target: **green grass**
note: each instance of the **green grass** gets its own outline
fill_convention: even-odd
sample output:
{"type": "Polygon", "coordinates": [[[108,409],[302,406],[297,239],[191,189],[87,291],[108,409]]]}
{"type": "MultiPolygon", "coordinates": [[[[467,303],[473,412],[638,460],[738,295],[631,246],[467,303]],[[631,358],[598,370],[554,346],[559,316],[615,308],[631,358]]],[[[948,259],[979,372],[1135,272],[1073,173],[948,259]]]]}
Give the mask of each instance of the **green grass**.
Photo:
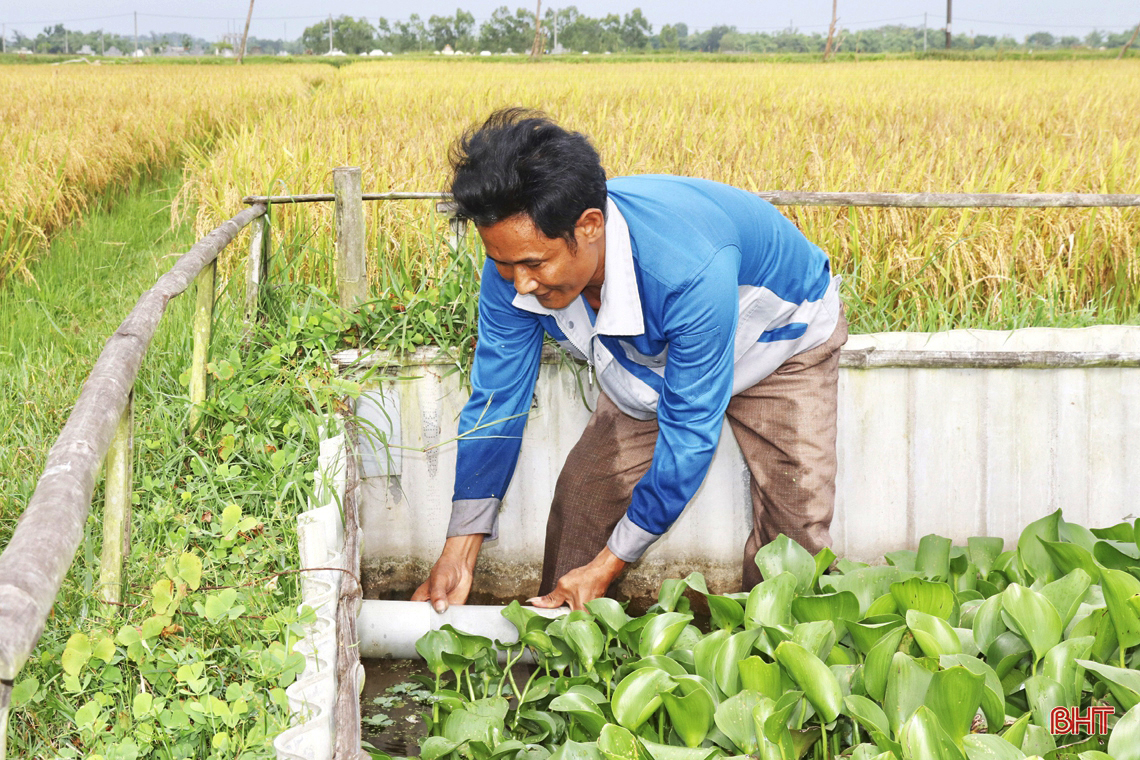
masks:
{"type": "MultiPolygon", "coordinates": [[[[327,297],[303,286],[287,286],[267,294],[264,318],[248,346],[242,343],[239,301],[223,290],[216,311],[210,398],[199,433],[187,435],[188,404],[185,373],[190,357],[192,292],[171,301],[135,384],[135,451],[131,553],[124,568],[124,604],[104,615],[95,593],[101,538],[102,483],[97,485],[85,534],[37,649],[16,680],[8,736],[9,754],[15,757],[67,757],[248,758],[272,756],[271,739],[290,721],[284,692],[304,663],[291,649],[300,636],[295,515],[308,505],[319,435],[335,400],[358,389],[329,372],[319,317],[330,309],[327,297]]],[[[170,203],[181,177],[174,170],[99,204],[103,207],[53,241],[51,255],[34,268],[35,284],[8,283],[0,294],[0,380],[7,391],[0,400],[5,427],[0,431],[0,546],[5,545],[33,490],[46,456],[103,345],[146,288],[194,241],[187,226],[170,227],[170,203]]]]}

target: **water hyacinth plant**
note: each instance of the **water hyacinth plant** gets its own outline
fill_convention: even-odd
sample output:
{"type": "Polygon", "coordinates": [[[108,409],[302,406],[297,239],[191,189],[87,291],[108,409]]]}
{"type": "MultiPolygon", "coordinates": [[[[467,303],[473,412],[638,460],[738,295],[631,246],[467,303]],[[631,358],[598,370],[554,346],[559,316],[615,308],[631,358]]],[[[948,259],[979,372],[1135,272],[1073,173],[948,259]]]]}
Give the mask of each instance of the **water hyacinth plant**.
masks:
{"type": "Polygon", "coordinates": [[[429,633],[416,645],[434,675],[435,702],[421,753],[424,760],[699,760],[747,755],[764,760],[847,757],[857,760],[977,760],[1033,758],[1140,759],[1140,522],[1092,530],[1063,520],[1059,511],[1026,526],[1016,547],[1006,549],[1001,538],[971,538],[964,547],[937,536],[924,537],[917,551],[891,552],[882,567],[839,560],[827,549],[815,557],[784,535],[763,548],[756,560],[766,579],[749,592],[712,595],[700,573],[662,583],[658,601],[643,616],[630,617],[619,602],[603,598],[553,621],[515,603],[502,612],[518,628],[519,640],[507,644],[445,628],[429,633]],[[708,603],[708,633],[694,623],[690,595],[708,603]],[[524,679],[514,667],[527,651],[536,665],[524,679]],[[1092,713],[1103,719],[1092,726],[1080,719],[1092,713]]]}

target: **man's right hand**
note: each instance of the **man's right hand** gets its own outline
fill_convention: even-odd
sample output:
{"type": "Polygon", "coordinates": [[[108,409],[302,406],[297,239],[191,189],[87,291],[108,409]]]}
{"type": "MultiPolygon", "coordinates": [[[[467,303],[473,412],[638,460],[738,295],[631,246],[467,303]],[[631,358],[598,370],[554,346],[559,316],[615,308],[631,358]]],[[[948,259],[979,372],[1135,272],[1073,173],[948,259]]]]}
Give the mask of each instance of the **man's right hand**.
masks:
{"type": "Polygon", "coordinates": [[[412,601],[430,601],[434,609],[440,613],[444,612],[450,604],[464,604],[471,590],[476,562],[485,534],[472,535],[454,536],[447,539],[440,557],[434,565],[427,581],[420,585],[412,597],[412,601]]]}

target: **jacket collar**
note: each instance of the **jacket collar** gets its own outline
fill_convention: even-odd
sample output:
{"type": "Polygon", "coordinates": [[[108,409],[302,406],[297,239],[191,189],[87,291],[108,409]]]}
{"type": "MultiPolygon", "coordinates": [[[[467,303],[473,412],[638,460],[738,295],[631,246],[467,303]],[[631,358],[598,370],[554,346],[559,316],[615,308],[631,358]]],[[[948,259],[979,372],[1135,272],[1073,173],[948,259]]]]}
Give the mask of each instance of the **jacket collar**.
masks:
{"type": "MultiPolygon", "coordinates": [[[[607,199],[607,215],[605,227],[605,276],[601,292],[601,305],[596,318],[595,329],[598,334],[632,336],[644,334],[645,330],[641,301],[637,283],[631,240],[627,223],[612,199],[607,199]]],[[[557,319],[571,310],[578,311],[581,307],[581,296],[564,309],[550,309],[541,305],[535,296],[528,294],[516,294],[512,302],[515,307],[534,313],[553,316],[557,319]]]]}

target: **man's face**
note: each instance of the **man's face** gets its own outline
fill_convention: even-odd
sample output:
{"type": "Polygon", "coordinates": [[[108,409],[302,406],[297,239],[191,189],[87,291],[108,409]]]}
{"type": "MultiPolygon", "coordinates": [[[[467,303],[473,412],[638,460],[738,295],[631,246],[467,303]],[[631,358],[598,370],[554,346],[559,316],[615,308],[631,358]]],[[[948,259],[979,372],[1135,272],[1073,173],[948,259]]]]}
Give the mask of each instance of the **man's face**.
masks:
{"type": "Polygon", "coordinates": [[[489,226],[478,228],[489,258],[493,260],[501,277],[512,282],[518,294],[533,294],[542,306],[551,309],[560,309],[569,305],[588,288],[600,288],[604,274],[604,222],[600,211],[593,209],[584,213],[575,230],[576,249],[562,238],[548,238],[533,222],[529,216],[520,213],[489,226]]]}

